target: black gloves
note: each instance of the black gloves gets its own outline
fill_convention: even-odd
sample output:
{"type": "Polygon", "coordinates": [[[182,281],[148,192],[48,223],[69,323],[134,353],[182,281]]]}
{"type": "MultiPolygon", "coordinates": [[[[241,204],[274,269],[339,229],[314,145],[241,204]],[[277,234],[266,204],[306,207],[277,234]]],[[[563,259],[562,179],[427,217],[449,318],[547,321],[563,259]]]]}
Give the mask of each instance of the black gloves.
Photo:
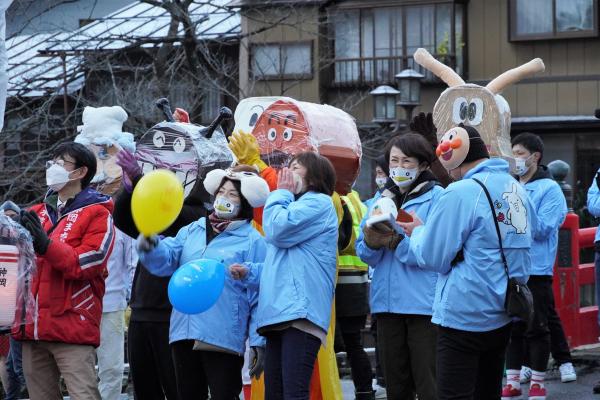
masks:
{"type": "Polygon", "coordinates": [[[37,214],[33,211],[22,212],[21,219],[21,225],[28,230],[32,237],[33,241],[33,245],[35,252],[39,255],[44,255],[46,252],[50,243],[50,240],[47,234],[43,228],[40,220],[37,214]]]}
{"type": "Polygon", "coordinates": [[[250,348],[250,369],[249,374],[251,378],[259,379],[264,369],[264,351],[265,351],[263,347],[258,347],[254,346],[250,348]]]}
{"type": "Polygon", "coordinates": [[[437,130],[433,122],[432,114],[430,113],[426,114],[422,112],[415,116],[410,123],[410,129],[415,132],[418,133],[427,139],[434,149],[438,147],[437,130]]]}

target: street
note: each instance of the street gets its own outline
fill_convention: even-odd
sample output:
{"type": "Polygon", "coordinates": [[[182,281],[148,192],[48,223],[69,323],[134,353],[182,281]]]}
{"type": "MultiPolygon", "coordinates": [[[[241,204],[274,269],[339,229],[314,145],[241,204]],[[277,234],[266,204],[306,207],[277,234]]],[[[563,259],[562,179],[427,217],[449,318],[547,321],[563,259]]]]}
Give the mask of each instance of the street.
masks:
{"type": "MultiPolygon", "coordinates": [[[[567,383],[561,383],[558,370],[549,371],[547,374],[547,400],[591,400],[593,399],[600,400],[600,395],[594,395],[592,392],[593,385],[600,380],[600,367],[581,366],[576,366],[578,377],[577,382],[567,383]]],[[[342,382],[343,396],[343,400],[354,400],[354,388],[351,380],[345,378],[342,382]]],[[[522,399],[527,399],[525,392],[522,399]]],[[[528,388],[528,384],[524,387],[528,388]]]]}

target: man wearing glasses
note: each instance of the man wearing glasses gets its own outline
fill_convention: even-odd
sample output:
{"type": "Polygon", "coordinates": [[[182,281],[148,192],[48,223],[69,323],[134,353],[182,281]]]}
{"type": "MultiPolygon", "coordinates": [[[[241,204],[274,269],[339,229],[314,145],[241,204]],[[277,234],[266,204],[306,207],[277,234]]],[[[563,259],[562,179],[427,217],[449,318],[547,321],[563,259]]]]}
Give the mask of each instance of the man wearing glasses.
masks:
{"type": "Polygon", "coordinates": [[[12,332],[13,337],[23,341],[23,368],[31,400],[57,400],[62,398],[58,377],[63,376],[68,392],[72,399],[100,400],[95,369],[95,349],[100,343],[100,323],[108,260],[113,244],[115,234],[111,214],[113,206],[111,199],[88,187],[96,172],[96,160],[94,154],[81,144],[71,142],[59,145],[53,153],[53,159],[47,163],[46,180],[49,189],[43,203],[34,206],[22,214],[21,223],[31,234],[36,255],[37,270],[31,284],[31,292],[35,299],[35,307],[25,310],[23,319],[15,322],[12,332]]]}

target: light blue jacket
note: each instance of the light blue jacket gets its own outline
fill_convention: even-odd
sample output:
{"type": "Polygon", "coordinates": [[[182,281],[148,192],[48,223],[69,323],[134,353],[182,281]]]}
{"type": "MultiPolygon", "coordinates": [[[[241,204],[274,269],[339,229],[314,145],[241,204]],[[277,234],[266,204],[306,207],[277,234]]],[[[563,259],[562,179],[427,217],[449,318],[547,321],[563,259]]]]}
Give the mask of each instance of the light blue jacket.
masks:
{"type": "Polygon", "coordinates": [[[364,202],[365,206],[369,209],[371,209],[373,204],[381,197],[382,193],[381,189],[380,191],[379,189],[374,195],[373,197],[369,199],[364,202]]]}
{"type": "MultiPolygon", "coordinates": [[[[357,255],[366,263],[374,268],[370,291],[370,305],[371,313],[386,313],[432,315],[432,310],[438,273],[419,268],[416,260],[410,250],[410,237],[406,236],[399,244],[395,251],[384,249],[375,250],[368,247],[364,240],[362,229],[356,244],[357,255]]],[[[432,205],[444,190],[439,186],[434,186],[427,191],[405,202],[402,208],[409,212],[414,211],[422,221],[426,221],[432,205]]],[[[368,213],[361,225],[363,227],[368,217],[368,213]]],[[[419,187],[412,192],[418,192],[419,187]]]]}
{"type": "MultiPolygon", "coordinates": [[[[589,212],[595,217],[600,217],[600,190],[598,187],[595,176],[588,191],[587,198],[587,207],[589,212]]],[[[595,242],[600,241],[600,229],[597,229],[595,238],[595,242]]],[[[600,173],[600,169],[599,171],[596,173],[600,173]]]]}
{"type": "Polygon", "coordinates": [[[261,272],[258,311],[258,328],[299,319],[307,319],[325,331],[328,331],[335,288],[337,240],[338,240],[338,219],[330,196],[309,191],[296,200],[291,192],[284,190],[276,190],[270,194],[266,203],[263,216],[263,227],[267,244],[267,255],[261,272]]]}
{"type": "MultiPolygon", "coordinates": [[[[178,230],[177,236],[160,240],[157,247],[148,253],[140,252],[140,262],[153,274],[159,276],[171,276],[176,269],[190,261],[205,258],[221,261],[227,267],[234,263],[246,263],[251,269],[254,264],[264,262],[266,247],[263,237],[246,221],[233,229],[228,229],[214,237],[207,246],[206,239],[205,217],[178,230]]],[[[173,308],[170,324],[170,343],[188,339],[197,340],[242,354],[245,352],[245,342],[249,335],[251,346],[264,346],[264,339],[256,333],[256,322],[257,296],[246,282],[233,280],[226,270],[224,291],[215,305],[203,313],[191,315],[183,314],[173,308]]]]}
{"type": "Polygon", "coordinates": [[[432,322],[442,326],[460,330],[477,332],[490,331],[508,324],[510,320],[504,308],[507,285],[507,278],[501,258],[495,226],[488,201],[481,187],[470,178],[476,177],[485,184],[492,196],[508,263],[510,277],[516,277],[522,284],[527,281],[530,271],[530,249],[532,241],[532,218],[535,219],[526,191],[508,172],[508,163],[500,159],[491,159],[483,162],[468,172],[463,179],[448,186],[434,204],[425,225],[415,228],[411,238],[411,247],[420,267],[440,273],[437,284],[433,310],[432,322]],[[460,250],[463,250],[464,260],[452,264],[460,250]]]}
{"type": "Polygon", "coordinates": [[[538,171],[529,182],[524,185],[537,217],[537,224],[534,232],[533,241],[531,249],[531,270],[530,275],[543,275],[552,276],[555,262],[558,243],[558,233],[567,213],[567,207],[565,198],[560,187],[552,178],[546,167],[539,166],[538,171]]]}

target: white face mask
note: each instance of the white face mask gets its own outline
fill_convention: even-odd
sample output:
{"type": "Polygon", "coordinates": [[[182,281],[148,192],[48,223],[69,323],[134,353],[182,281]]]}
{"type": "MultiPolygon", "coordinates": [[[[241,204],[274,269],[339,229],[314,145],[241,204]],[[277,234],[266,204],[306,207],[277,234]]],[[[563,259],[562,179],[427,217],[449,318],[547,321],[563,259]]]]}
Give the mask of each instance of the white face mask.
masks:
{"type": "Polygon", "coordinates": [[[303,178],[299,175],[297,173],[293,172],[295,187],[293,193],[295,194],[299,194],[303,192],[304,190],[304,185],[303,178]]]}
{"type": "Polygon", "coordinates": [[[529,156],[529,157],[525,159],[521,158],[515,158],[515,174],[520,177],[526,174],[530,168],[530,165],[528,165],[528,162],[532,156],[529,156]]]}
{"type": "Polygon", "coordinates": [[[232,219],[238,216],[240,212],[241,206],[239,203],[234,202],[223,196],[217,196],[213,205],[217,217],[224,219],[232,219]]]}
{"type": "Polygon", "coordinates": [[[398,167],[394,168],[390,168],[390,177],[394,182],[400,188],[409,186],[416,178],[419,173],[419,168],[409,169],[398,167]]]}
{"type": "Polygon", "coordinates": [[[63,166],[56,164],[52,164],[46,171],[46,181],[47,185],[51,190],[55,191],[59,191],[71,180],[69,177],[70,172],[66,170],[63,166]]]}
{"type": "Polygon", "coordinates": [[[385,185],[387,181],[387,178],[385,177],[376,177],[375,182],[379,189],[384,189],[385,185]]]}

